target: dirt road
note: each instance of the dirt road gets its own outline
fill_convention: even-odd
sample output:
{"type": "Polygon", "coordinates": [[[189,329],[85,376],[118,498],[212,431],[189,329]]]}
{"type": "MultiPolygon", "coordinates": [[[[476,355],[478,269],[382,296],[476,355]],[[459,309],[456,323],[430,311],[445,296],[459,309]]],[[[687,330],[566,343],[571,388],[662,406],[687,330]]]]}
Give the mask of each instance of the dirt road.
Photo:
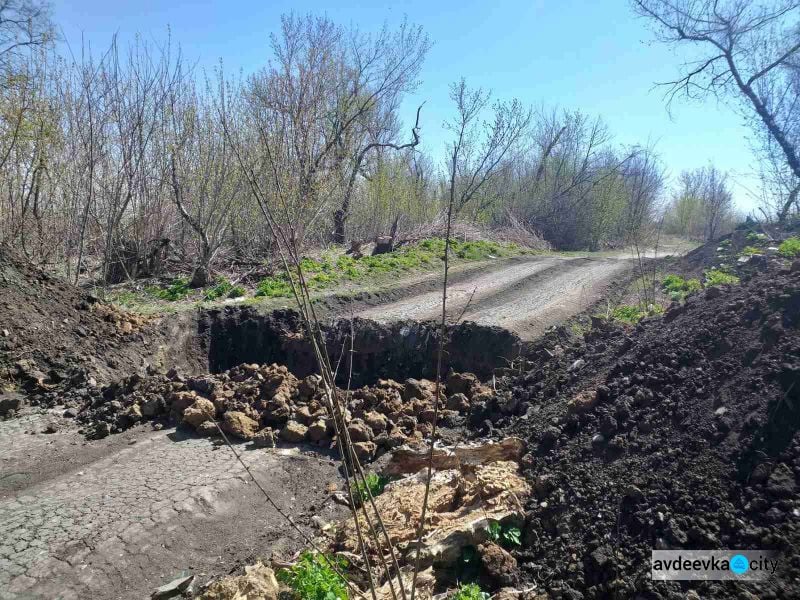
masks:
{"type": "MultiPolygon", "coordinates": [[[[599,257],[571,257],[561,256],[527,257],[505,262],[501,267],[458,280],[449,287],[448,300],[448,314],[456,317],[463,312],[463,318],[484,325],[496,325],[513,331],[525,339],[531,339],[541,334],[547,327],[578,313],[603,297],[609,286],[635,266],[629,254],[599,257]]],[[[441,308],[441,289],[433,289],[424,293],[367,309],[359,316],[385,322],[408,319],[420,320],[438,318],[441,308]]]]}
{"type": "MultiPolygon", "coordinates": [[[[239,562],[252,560],[267,549],[276,553],[297,548],[296,536],[257,491],[227,447],[205,439],[184,439],[173,430],[152,431],[148,426],[87,444],[72,421],[52,415],[37,414],[0,422],[0,598],[59,598],[64,600],[95,598],[141,599],[187,570],[202,580],[225,573],[239,562]],[[60,431],[48,435],[39,431],[55,421],[60,431]]],[[[329,521],[342,508],[331,503],[328,484],[340,482],[333,461],[319,455],[294,449],[245,450],[243,444],[238,449],[276,502],[308,530],[314,513],[329,521]]]]}

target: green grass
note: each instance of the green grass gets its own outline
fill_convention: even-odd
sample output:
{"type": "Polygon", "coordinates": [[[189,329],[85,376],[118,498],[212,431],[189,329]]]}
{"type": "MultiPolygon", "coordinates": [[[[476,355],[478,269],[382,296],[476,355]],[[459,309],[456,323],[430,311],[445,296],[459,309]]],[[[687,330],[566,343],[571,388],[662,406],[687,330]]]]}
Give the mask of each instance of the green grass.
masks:
{"type": "Polygon", "coordinates": [[[214,286],[206,290],[203,296],[204,300],[209,301],[213,301],[222,298],[237,298],[245,295],[246,291],[244,287],[239,285],[234,285],[224,277],[220,277],[214,286]]]}
{"type": "Polygon", "coordinates": [[[780,255],[786,258],[794,258],[800,255],[800,238],[796,237],[790,237],[783,241],[779,246],[778,251],[780,255]]]}
{"type": "Polygon", "coordinates": [[[705,285],[708,287],[723,285],[734,285],[739,283],[740,279],[736,276],[726,272],[723,270],[713,268],[705,272],[705,285]]]}
{"type": "Polygon", "coordinates": [[[365,475],[365,481],[358,481],[353,487],[353,497],[363,503],[369,500],[370,495],[374,498],[381,494],[389,481],[388,478],[379,475],[373,472],[370,472],[365,475]]]}
{"type": "Polygon", "coordinates": [[[460,584],[455,593],[451,596],[450,600],[489,600],[490,595],[482,590],[479,585],[473,583],[468,584],[460,584]]]}
{"type": "Polygon", "coordinates": [[[699,291],[702,287],[700,280],[695,278],[687,279],[675,274],[668,274],[662,281],[662,287],[672,300],[677,301],[682,301],[690,294],[699,291]]]}
{"type": "Polygon", "coordinates": [[[614,308],[611,314],[611,319],[617,321],[630,325],[635,325],[645,317],[653,316],[663,314],[664,308],[657,304],[648,306],[638,305],[621,305],[614,308]]]}
{"type": "Polygon", "coordinates": [[[299,600],[344,600],[348,598],[346,582],[328,563],[332,562],[341,572],[348,565],[344,559],[328,556],[306,551],[300,557],[297,563],[292,567],[278,571],[277,578],[292,589],[299,600]]]}
{"type": "MultiPolygon", "coordinates": [[[[300,265],[304,276],[311,290],[321,290],[344,282],[356,282],[379,275],[400,275],[418,270],[429,269],[441,264],[444,257],[445,243],[444,239],[432,238],[399,248],[393,252],[374,256],[366,256],[358,260],[346,255],[335,257],[325,253],[320,259],[303,258],[300,265]]],[[[530,252],[515,244],[504,244],[488,241],[480,240],[463,242],[451,241],[451,253],[454,258],[465,261],[474,261],[508,257],[530,252]]],[[[290,283],[284,272],[261,280],[257,287],[256,296],[271,297],[291,297],[290,283]]]]}

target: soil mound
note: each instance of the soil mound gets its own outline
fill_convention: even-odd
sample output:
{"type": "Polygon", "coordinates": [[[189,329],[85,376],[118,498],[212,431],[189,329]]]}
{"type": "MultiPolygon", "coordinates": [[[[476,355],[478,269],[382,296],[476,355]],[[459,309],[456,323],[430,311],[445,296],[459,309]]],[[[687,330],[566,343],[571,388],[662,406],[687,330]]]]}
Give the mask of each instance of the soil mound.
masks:
{"type": "Polygon", "coordinates": [[[123,313],[93,296],[18,260],[9,251],[0,249],[0,389],[23,387],[30,393],[32,402],[44,401],[61,387],[88,387],[109,381],[123,373],[133,373],[142,366],[142,356],[148,354],[153,332],[148,319],[140,316],[123,313]]]}
{"type": "Polygon", "coordinates": [[[683,598],[690,588],[703,598],[767,598],[800,597],[800,561],[794,552],[800,542],[800,503],[797,492],[800,456],[800,268],[774,258],[741,268],[742,285],[710,288],[670,307],[663,318],[645,320],[634,329],[621,329],[598,323],[582,342],[573,344],[556,333],[542,343],[535,369],[500,380],[498,393],[481,414],[470,414],[470,419],[496,429],[495,437],[514,434],[526,439],[532,451],[522,460],[535,494],[528,504],[523,546],[517,557],[527,577],[546,589],[553,598],[683,598]],[[717,582],[662,583],[650,580],[650,554],[652,549],[769,549],[778,551],[782,561],[776,576],[763,583],[717,582]]]}

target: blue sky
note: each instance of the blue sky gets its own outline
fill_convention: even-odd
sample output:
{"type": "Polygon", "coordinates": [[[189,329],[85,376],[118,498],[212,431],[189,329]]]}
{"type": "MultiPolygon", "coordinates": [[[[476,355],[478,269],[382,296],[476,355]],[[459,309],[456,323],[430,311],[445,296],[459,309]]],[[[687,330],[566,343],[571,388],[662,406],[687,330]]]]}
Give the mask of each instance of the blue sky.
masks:
{"type": "Polygon", "coordinates": [[[180,44],[186,57],[202,66],[212,66],[221,58],[229,71],[241,68],[246,74],[265,64],[269,55],[268,34],[276,29],[281,13],[290,12],[326,14],[342,24],[354,24],[365,30],[379,28],[383,22],[398,23],[405,16],[424,27],[434,43],[422,71],[420,91],[404,103],[404,118],[412,120],[416,105],[425,99],[422,134],[426,150],[440,155],[445,138],[440,124],[451,114],[447,85],[464,75],[469,84],[492,89],[497,98],[517,97],[527,104],[564,107],[602,116],[619,144],[654,143],[673,179],[683,170],[712,162],[732,174],[736,204],[747,212],[755,206],[750,192],[756,190],[755,163],[740,115],[711,99],[703,103],[677,101],[668,114],[661,89],[653,89],[654,82],[674,78],[682,58],[654,41],[646,23],[634,16],[626,0],[524,0],[483,2],[463,1],[359,2],[232,0],[225,2],[192,2],[173,0],[73,0],[69,2],[54,0],[55,17],[66,39],[77,48],[82,36],[100,50],[115,32],[128,39],[138,32],[152,39],[163,39],[169,26],[174,41],[180,44]]]}

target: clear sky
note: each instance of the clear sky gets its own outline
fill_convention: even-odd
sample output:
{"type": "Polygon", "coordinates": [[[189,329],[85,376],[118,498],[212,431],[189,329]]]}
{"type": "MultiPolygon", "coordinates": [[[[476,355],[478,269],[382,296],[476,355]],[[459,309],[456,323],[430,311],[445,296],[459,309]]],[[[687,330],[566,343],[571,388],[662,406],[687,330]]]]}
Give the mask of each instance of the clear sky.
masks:
{"type": "Polygon", "coordinates": [[[705,165],[710,161],[732,174],[736,204],[747,212],[755,206],[749,190],[756,191],[755,163],[740,115],[711,99],[701,104],[683,100],[675,102],[669,115],[660,89],[653,89],[653,83],[675,77],[681,58],[653,40],[646,23],[634,16],[626,0],[495,0],[487,2],[468,0],[390,2],[379,0],[324,2],[320,0],[229,0],[225,2],[195,2],[176,0],[54,0],[55,17],[69,43],[78,48],[82,36],[100,50],[116,31],[126,40],[138,32],[151,39],[164,39],[168,26],[187,59],[212,67],[221,58],[229,72],[241,68],[246,74],[265,64],[269,55],[268,35],[278,27],[280,14],[289,12],[325,14],[343,24],[354,24],[365,30],[379,28],[383,22],[398,23],[405,16],[424,27],[434,44],[423,68],[420,91],[403,105],[404,118],[409,122],[419,101],[426,100],[421,121],[424,148],[439,156],[444,142],[441,123],[451,115],[447,85],[464,75],[469,84],[492,89],[496,98],[516,98],[536,106],[558,106],[602,116],[618,143],[627,144],[654,142],[673,179],[684,169],[705,165]]]}

